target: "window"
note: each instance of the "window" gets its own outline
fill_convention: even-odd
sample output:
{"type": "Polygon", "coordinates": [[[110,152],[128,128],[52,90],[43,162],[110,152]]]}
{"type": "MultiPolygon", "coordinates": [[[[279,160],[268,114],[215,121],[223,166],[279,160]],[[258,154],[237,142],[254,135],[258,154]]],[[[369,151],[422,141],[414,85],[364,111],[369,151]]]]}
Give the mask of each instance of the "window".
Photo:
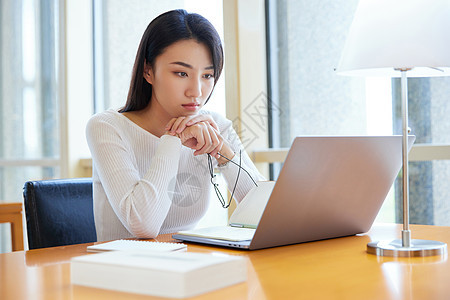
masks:
{"type": "MultiPolygon", "coordinates": [[[[322,1],[276,1],[266,0],[268,32],[269,70],[269,94],[272,100],[271,147],[289,147],[294,137],[298,135],[382,135],[401,134],[401,129],[399,79],[385,78],[357,78],[338,76],[334,71],[339,61],[358,1],[354,0],[322,1]]],[[[425,155],[420,162],[410,162],[410,201],[411,223],[446,225],[450,225],[450,189],[447,184],[450,171],[450,162],[432,155],[436,145],[450,143],[450,124],[445,116],[450,112],[450,104],[447,97],[450,92],[450,78],[409,78],[409,125],[416,136],[416,145],[425,146],[425,155]]],[[[378,217],[378,221],[401,222],[401,182],[395,184],[378,217]]],[[[275,178],[280,167],[274,166],[275,178]]],[[[415,160],[412,150],[411,160],[415,160]]],[[[444,159],[450,159],[449,155],[444,159]]]]}
{"type": "MultiPolygon", "coordinates": [[[[22,189],[25,181],[33,179],[53,178],[60,176],[64,168],[61,157],[60,144],[61,125],[60,118],[60,86],[64,77],[59,76],[61,72],[59,40],[60,34],[60,10],[59,1],[13,0],[0,1],[0,115],[0,200],[6,202],[22,202],[22,189]]],[[[9,228],[0,225],[0,252],[10,251],[10,237],[9,228]]]]}

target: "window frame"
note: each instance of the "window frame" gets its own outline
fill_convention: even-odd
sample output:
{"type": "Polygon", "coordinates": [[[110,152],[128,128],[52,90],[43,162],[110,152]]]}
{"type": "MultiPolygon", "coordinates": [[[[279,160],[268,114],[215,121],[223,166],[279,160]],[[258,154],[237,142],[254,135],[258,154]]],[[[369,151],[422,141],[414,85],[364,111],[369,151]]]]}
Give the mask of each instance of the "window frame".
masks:
{"type": "MultiPolygon", "coordinates": [[[[224,40],[226,57],[225,62],[225,73],[227,108],[226,117],[232,121],[238,134],[246,147],[246,151],[250,154],[257,149],[269,148],[269,139],[267,83],[266,29],[265,25],[266,12],[264,0],[226,0],[224,4],[224,40]],[[265,106],[259,111],[248,111],[259,105],[265,106]],[[244,140],[253,141],[246,146],[244,140]],[[255,123],[255,113],[260,113],[257,118],[255,123]]],[[[264,164],[256,164],[262,174],[268,177],[268,166],[264,164]]]]}
{"type": "MultiPolygon", "coordinates": [[[[59,167],[59,173],[61,177],[68,173],[67,168],[67,161],[65,158],[65,153],[67,153],[64,141],[67,137],[62,133],[65,132],[66,125],[64,121],[64,116],[63,112],[65,105],[65,47],[64,43],[60,42],[57,48],[58,53],[56,54],[58,58],[57,65],[57,78],[59,78],[59,87],[57,92],[57,96],[59,99],[59,112],[60,128],[60,153],[59,158],[51,159],[53,158],[39,159],[6,159],[0,158],[0,168],[11,167],[43,167],[41,168],[50,167],[52,168],[59,167]]],[[[65,1],[60,1],[58,4],[58,37],[59,41],[64,41],[65,39],[65,25],[64,21],[65,5],[65,1]]],[[[24,82],[23,87],[29,86],[29,83],[24,82]]],[[[36,10],[38,13],[41,8],[40,6],[36,10]]]]}

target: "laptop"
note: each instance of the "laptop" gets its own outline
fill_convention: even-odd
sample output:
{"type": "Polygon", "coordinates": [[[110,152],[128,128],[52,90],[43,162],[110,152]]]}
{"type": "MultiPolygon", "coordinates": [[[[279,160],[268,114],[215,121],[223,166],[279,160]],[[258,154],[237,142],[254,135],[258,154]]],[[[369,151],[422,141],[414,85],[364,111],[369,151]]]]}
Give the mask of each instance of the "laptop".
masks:
{"type": "MultiPolygon", "coordinates": [[[[348,236],[366,232],[370,229],[402,165],[402,136],[303,136],[295,138],[265,207],[256,229],[242,228],[232,228],[233,231],[239,230],[252,231],[250,237],[243,240],[232,240],[221,237],[215,238],[210,231],[206,237],[176,233],[172,237],[181,241],[253,250],[320,240],[348,236]]],[[[408,136],[409,152],[415,140],[415,136],[408,136]]]]}

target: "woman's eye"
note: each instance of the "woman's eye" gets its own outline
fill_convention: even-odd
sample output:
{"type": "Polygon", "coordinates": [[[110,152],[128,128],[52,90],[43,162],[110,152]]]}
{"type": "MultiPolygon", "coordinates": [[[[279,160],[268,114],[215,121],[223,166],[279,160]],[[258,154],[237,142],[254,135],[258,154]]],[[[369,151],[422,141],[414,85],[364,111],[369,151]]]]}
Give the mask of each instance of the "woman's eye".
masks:
{"type": "Polygon", "coordinates": [[[205,74],[204,77],[206,79],[210,79],[214,77],[212,74],[205,74]]]}
{"type": "Polygon", "coordinates": [[[187,73],[183,72],[176,72],[177,75],[181,77],[187,77],[187,73]]]}

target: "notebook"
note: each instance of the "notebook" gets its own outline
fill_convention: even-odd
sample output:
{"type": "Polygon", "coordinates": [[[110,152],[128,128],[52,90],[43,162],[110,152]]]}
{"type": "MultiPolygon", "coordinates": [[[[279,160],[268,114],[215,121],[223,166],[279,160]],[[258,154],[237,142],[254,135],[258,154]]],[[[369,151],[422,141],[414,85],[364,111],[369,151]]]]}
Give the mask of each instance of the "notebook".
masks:
{"type": "MultiPolygon", "coordinates": [[[[71,259],[70,278],[72,284],[104,289],[162,297],[181,298],[191,297],[243,282],[247,279],[247,260],[242,257],[215,253],[209,254],[204,253],[182,252],[157,253],[126,251],[110,251],[110,252],[91,255],[78,256],[71,259]]],[[[136,297],[128,296],[112,295],[110,299],[120,298],[125,299],[132,299],[136,297]]]]}
{"type": "Polygon", "coordinates": [[[96,252],[119,251],[140,251],[163,252],[182,251],[186,251],[187,247],[185,244],[179,243],[153,242],[149,241],[131,240],[117,240],[109,242],[88,246],[87,249],[88,252],[96,252]]]}
{"type": "MultiPolygon", "coordinates": [[[[265,203],[256,229],[225,226],[197,229],[174,234],[173,238],[185,241],[252,250],[326,239],[353,235],[366,232],[370,229],[402,165],[402,136],[306,136],[295,138],[291,146],[278,178],[265,203]],[[247,231],[238,239],[239,231],[247,231]],[[228,234],[234,234],[234,239],[227,238],[228,234]]],[[[252,208],[251,202],[261,202],[258,198],[249,197],[247,207],[252,208]]],[[[408,136],[409,152],[416,136],[408,136]]]]}

